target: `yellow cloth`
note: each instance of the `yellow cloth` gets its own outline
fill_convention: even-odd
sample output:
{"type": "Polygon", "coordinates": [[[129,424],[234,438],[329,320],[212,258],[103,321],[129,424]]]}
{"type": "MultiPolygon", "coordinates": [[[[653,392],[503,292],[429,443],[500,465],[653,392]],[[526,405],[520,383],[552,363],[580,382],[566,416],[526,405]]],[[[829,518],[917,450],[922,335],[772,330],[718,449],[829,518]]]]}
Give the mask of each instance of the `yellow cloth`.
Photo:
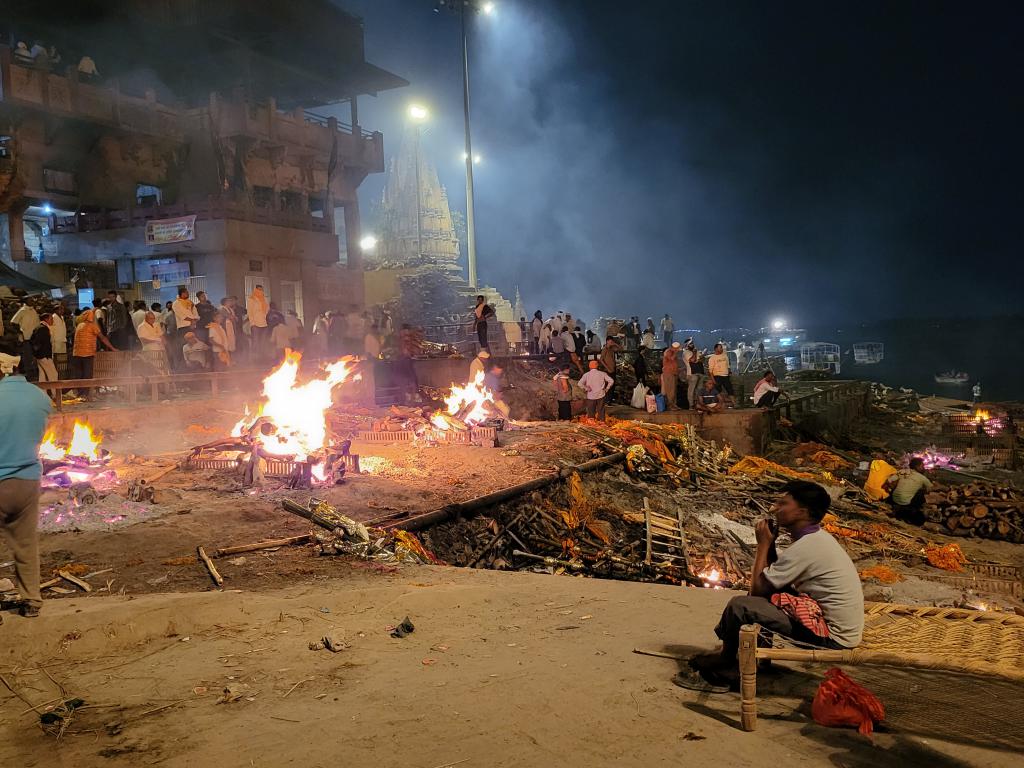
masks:
{"type": "Polygon", "coordinates": [[[872,460],[870,467],[869,475],[865,484],[864,489],[872,500],[882,500],[888,497],[889,493],[883,489],[883,485],[888,478],[897,472],[897,469],[883,460],[872,460]]]}

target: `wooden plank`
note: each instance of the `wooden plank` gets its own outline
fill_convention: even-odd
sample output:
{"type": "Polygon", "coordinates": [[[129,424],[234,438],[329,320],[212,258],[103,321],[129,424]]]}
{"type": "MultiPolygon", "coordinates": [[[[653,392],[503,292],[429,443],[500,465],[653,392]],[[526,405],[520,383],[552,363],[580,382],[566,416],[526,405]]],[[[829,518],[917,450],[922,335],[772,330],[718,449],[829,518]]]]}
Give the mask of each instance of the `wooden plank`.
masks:
{"type": "Polygon", "coordinates": [[[677,510],[678,531],[681,544],[681,551],[684,556],[687,574],[690,575],[695,575],[690,562],[688,552],[688,542],[685,533],[684,523],[682,514],[682,509],[680,506],[677,510]]]}
{"type": "Polygon", "coordinates": [[[646,525],[646,548],[645,563],[650,565],[652,550],[652,532],[651,528],[652,518],[652,513],[650,507],[649,499],[644,496],[643,503],[646,525]]]}

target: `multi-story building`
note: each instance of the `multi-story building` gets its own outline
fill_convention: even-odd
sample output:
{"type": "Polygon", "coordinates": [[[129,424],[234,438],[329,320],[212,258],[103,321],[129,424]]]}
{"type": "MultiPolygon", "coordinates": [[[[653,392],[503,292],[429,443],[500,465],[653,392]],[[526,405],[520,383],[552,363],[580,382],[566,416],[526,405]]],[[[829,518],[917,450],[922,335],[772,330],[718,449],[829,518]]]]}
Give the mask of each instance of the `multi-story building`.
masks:
{"type": "Polygon", "coordinates": [[[0,26],[0,152],[0,257],[24,274],[55,285],[76,285],[83,297],[114,287],[148,301],[167,301],[180,285],[206,290],[214,302],[224,295],[246,295],[259,283],[282,309],[295,309],[310,320],[318,310],[362,304],[363,289],[357,188],[367,175],[384,170],[383,137],[359,126],[357,97],[408,84],[404,80],[364,61],[362,21],[325,0],[111,0],[92,2],[6,0],[10,9],[0,26]],[[349,123],[315,114],[312,109],[342,102],[350,107],[349,123]]]}

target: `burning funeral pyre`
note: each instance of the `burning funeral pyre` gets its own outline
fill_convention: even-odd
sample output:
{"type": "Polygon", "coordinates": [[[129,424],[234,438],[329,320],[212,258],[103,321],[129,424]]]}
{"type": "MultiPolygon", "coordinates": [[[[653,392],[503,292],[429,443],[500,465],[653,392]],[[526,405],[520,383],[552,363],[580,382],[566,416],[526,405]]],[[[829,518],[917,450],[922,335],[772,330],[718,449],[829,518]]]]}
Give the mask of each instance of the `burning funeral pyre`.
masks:
{"type": "Polygon", "coordinates": [[[445,407],[435,409],[398,406],[392,406],[388,418],[376,421],[372,430],[359,432],[359,439],[374,442],[411,442],[420,444],[461,443],[495,446],[497,433],[504,425],[507,414],[492,391],[485,386],[483,373],[478,373],[473,380],[464,385],[452,384],[449,393],[440,395],[445,407]]]}
{"type": "Polygon", "coordinates": [[[101,440],[87,423],[76,420],[70,441],[65,445],[60,444],[55,433],[51,431],[45,435],[39,449],[39,456],[43,467],[42,487],[47,488],[73,488],[81,484],[108,489],[117,483],[117,474],[107,466],[111,458],[110,453],[101,447],[101,440]]]}
{"type": "Polygon", "coordinates": [[[288,350],[283,362],[263,380],[263,400],[254,411],[247,408],[245,415],[233,428],[231,437],[195,447],[185,462],[186,468],[237,469],[242,471],[244,485],[259,485],[266,476],[285,477],[292,488],[308,488],[315,484],[340,484],[347,470],[358,471],[358,457],[350,454],[350,441],[334,441],[328,434],[326,413],[332,404],[332,392],[335,387],[355,378],[356,358],[346,357],[323,367],[318,376],[304,383],[297,382],[302,354],[288,350]]]}

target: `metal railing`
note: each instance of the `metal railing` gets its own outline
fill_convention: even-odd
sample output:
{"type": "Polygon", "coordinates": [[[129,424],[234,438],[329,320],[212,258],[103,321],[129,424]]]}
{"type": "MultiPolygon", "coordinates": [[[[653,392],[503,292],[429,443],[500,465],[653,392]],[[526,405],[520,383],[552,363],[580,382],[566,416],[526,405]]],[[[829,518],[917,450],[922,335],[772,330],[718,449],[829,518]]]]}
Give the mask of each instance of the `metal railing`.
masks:
{"type": "MultiPolygon", "coordinates": [[[[372,139],[376,133],[367,131],[360,126],[358,130],[358,134],[353,126],[340,120],[336,120],[336,125],[338,132],[346,134],[357,135],[363,138],[372,139]]],[[[328,127],[330,122],[330,118],[316,113],[305,111],[304,118],[306,122],[324,127],[328,127]]]]}

